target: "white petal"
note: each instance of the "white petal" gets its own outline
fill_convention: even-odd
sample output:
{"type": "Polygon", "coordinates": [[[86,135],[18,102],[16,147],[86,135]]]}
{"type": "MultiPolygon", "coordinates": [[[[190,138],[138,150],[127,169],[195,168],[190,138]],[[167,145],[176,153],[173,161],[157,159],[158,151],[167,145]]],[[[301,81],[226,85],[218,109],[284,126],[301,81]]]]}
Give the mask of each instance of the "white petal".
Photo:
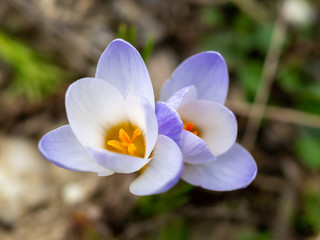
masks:
{"type": "Polygon", "coordinates": [[[236,139],[237,133],[237,122],[235,117],[233,113],[228,109],[222,105],[215,102],[201,100],[190,102],[185,104],[178,109],[181,119],[185,122],[192,122],[200,131],[200,137],[204,139],[212,153],[217,156],[227,151],[234,143],[236,139]]]}
{"type": "Polygon", "coordinates": [[[183,153],[184,162],[190,164],[197,164],[209,162],[217,160],[216,159],[216,157],[212,154],[205,141],[189,131],[183,130],[182,132],[181,147],[182,155],[183,153]]]}
{"type": "Polygon", "coordinates": [[[96,172],[100,175],[107,176],[114,173],[110,170],[105,168],[97,164],[89,155],[86,149],[82,146],[73,133],[69,125],[65,125],[46,134],[40,141],[38,146],[41,153],[44,157],[56,165],[63,168],[76,171],[85,171],[96,172]]]}
{"type": "Polygon", "coordinates": [[[125,154],[121,154],[113,152],[103,149],[88,147],[87,148],[89,153],[92,157],[98,164],[115,172],[120,173],[130,173],[135,172],[139,170],[151,160],[147,158],[141,158],[132,156],[125,154]]]}
{"type": "Polygon", "coordinates": [[[176,110],[177,109],[184,104],[189,103],[187,102],[193,101],[197,99],[197,91],[194,85],[191,86],[185,87],[179,90],[172,95],[167,101],[167,102],[170,106],[176,110]]]}
{"type": "Polygon", "coordinates": [[[66,109],[69,122],[74,133],[81,143],[86,146],[99,147],[103,147],[106,133],[106,129],[127,120],[127,116],[125,108],[125,101],[119,92],[111,85],[104,80],[92,78],[85,78],[75,82],[71,85],[69,87],[66,94],[66,109]]]}
{"type": "Polygon", "coordinates": [[[149,157],[154,147],[157,140],[158,134],[158,127],[157,120],[154,109],[148,101],[143,98],[140,98],[133,95],[129,95],[126,101],[126,109],[129,121],[134,124],[138,126],[142,131],[145,138],[146,147],[146,151],[145,158],[149,157]]]}
{"type": "Polygon", "coordinates": [[[222,155],[215,161],[208,163],[196,165],[186,165],[182,177],[182,179],[191,184],[205,188],[210,190],[223,191],[227,191],[239,189],[244,188],[250,184],[255,178],[257,173],[257,167],[255,162],[250,153],[245,150],[240,144],[235,144],[229,151],[222,155]]]}
{"type": "Polygon", "coordinates": [[[203,52],[190,57],[180,64],[176,69],[169,80],[165,83],[161,93],[160,101],[165,101],[171,97],[175,92],[184,87],[188,86],[193,85],[197,88],[198,94],[198,98],[201,99],[213,101],[224,104],[227,94],[229,83],[228,72],[226,64],[223,58],[220,54],[216,52],[209,51],[207,52],[203,52]]]}
{"type": "Polygon", "coordinates": [[[183,162],[181,153],[179,148],[174,141],[167,137],[160,134],[156,146],[154,150],[152,159],[146,167],[146,168],[140,176],[132,182],[130,186],[130,190],[133,194],[140,195],[148,195],[160,193],[165,191],[172,187],[180,178],[183,167],[183,162]]]}
{"type": "Polygon", "coordinates": [[[141,96],[147,99],[154,109],[154,95],[151,81],[147,69],[143,60],[138,52],[132,45],[125,41],[120,39],[115,39],[117,40],[112,41],[103,53],[100,58],[97,66],[96,77],[104,80],[115,86],[125,99],[130,94],[141,96]]]}

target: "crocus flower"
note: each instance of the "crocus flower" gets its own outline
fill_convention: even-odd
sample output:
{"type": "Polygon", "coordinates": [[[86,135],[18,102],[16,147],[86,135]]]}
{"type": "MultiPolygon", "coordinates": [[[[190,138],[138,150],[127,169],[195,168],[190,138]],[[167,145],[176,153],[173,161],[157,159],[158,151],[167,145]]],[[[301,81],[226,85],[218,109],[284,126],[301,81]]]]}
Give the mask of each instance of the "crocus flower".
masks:
{"type": "Polygon", "coordinates": [[[180,145],[184,159],[185,167],[182,175],[182,179],[191,184],[212,190],[223,191],[233,190],[245,187],[253,181],[257,172],[257,167],[255,162],[251,155],[240,145],[235,142],[237,134],[237,122],[235,116],[229,109],[224,106],[227,94],[229,82],[227,67],[223,57],[218,53],[209,51],[197,54],[187,59],[179,65],[172,75],[167,81],[163,87],[161,94],[160,100],[165,101],[178,112],[183,122],[183,128],[180,145]]]}
{"type": "MultiPolygon", "coordinates": [[[[169,129],[166,133],[169,137],[158,134],[158,122],[155,112],[155,106],[153,90],[149,75],[143,60],[135,48],[125,41],[119,39],[112,41],[100,57],[97,67],[95,78],[87,78],[81,79],[70,85],[66,93],[65,105],[69,124],[56,129],[46,134],[39,142],[39,149],[43,156],[56,165],[70,170],[95,172],[101,176],[107,176],[116,173],[129,173],[138,172],[138,177],[130,184],[130,191],[137,195],[146,195],[159,193],[167,190],[177,182],[181,175],[183,168],[183,162],[181,152],[178,146],[170,137],[174,138],[169,129]]],[[[171,127],[182,130],[182,123],[177,114],[169,105],[162,104],[167,119],[171,119],[171,127]]]]}

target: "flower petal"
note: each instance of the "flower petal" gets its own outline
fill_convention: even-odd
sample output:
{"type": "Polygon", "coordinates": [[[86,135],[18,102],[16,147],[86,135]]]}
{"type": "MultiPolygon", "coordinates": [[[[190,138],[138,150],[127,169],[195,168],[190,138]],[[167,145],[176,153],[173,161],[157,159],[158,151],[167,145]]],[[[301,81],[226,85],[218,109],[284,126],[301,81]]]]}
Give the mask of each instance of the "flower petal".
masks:
{"type": "Polygon", "coordinates": [[[97,164],[89,155],[86,149],[82,146],[73,133],[69,125],[65,125],[46,134],[40,141],[38,146],[41,153],[44,157],[56,165],[63,168],[75,171],[85,171],[96,172],[100,175],[107,176],[114,173],[110,170],[105,168],[97,164]]]}
{"type": "Polygon", "coordinates": [[[185,104],[178,109],[181,119],[185,122],[192,122],[200,131],[200,137],[204,139],[212,153],[217,156],[227,151],[234,143],[236,139],[237,133],[237,122],[235,117],[233,113],[228,109],[224,106],[218,103],[209,101],[201,100],[190,102],[185,104]]]}
{"type": "Polygon", "coordinates": [[[174,141],[167,137],[163,135],[159,135],[157,143],[153,152],[153,155],[151,160],[148,164],[145,169],[138,178],[133,181],[130,186],[130,192],[137,195],[148,195],[160,193],[165,191],[172,187],[176,183],[177,183],[181,175],[183,167],[183,162],[181,152],[179,148],[174,141]]]}
{"type": "Polygon", "coordinates": [[[184,162],[190,164],[198,164],[210,162],[216,160],[216,157],[212,154],[205,141],[189,131],[183,130],[182,132],[181,147],[182,155],[183,153],[184,162]]]}
{"type": "Polygon", "coordinates": [[[87,149],[89,153],[92,157],[98,164],[115,172],[120,173],[131,173],[139,170],[151,160],[147,158],[142,158],[131,156],[126,154],[122,154],[109,151],[105,149],[89,147],[87,147],[87,149]]]}
{"type": "Polygon", "coordinates": [[[224,154],[218,157],[216,161],[208,163],[196,165],[186,165],[182,177],[182,179],[191,184],[205,188],[210,190],[223,191],[228,191],[237,189],[244,188],[250,184],[255,178],[257,173],[257,166],[253,158],[248,151],[238,144],[234,144],[230,150],[224,154]]]}
{"type": "Polygon", "coordinates": [[[157,102],[156,105],[156,114],[158,122],[159,135],[164,135],[172,139],[173,140],[180,146],[181,137],[181,133],[183,128],[183,124],[178,113],[174,110],[171,106],[164,102],[157,102]]]}
{"type": "Polygon", "coordinates": [[[176,92],[166,101],[170,106],[176,110],[180,106],[188,102],[193,101],[197,99],[197,91],[195,87],[196,86],[190,85],[192,86],[185,87],[181,89],[176,92]]]}
{"type": "Polygon", "coordinates": [[[150,155],[156,143],[158,135],[158,125],[157,120],[154,109],[148,101],[141,97],[138,97],[133,95],[129,95],[126,101],[126,109],[129,121],[137,125],[141,129],[144,134],[145,139],[146,143],[146,149],[145,158],[149,158],[150,155]]]}
{"type": "Polygon", "coordinates": [[[145,97],[154,108],[154,97],[152,85],[147,69],[143,60],[138,52],[132,45],[125,41],[120,39],[115,39],[117,40],[112,41],[103,53],[100,58],[97,65],[96,76],[98,78],[100,78],[108,82],[116,88],[122,95],[125,99],[129,94],[145,97]]]}
{"type": "Polygon", "coordinates": [[[106,133],[106,129],[127,119],[127,116],[125,108],[125,101],[118,91],[111,85],[104,80],[93,78],[85,78],[77,81],[70,85],[66,94],[66,111],[71,128],[78,139],[84,146],[103,147],[106,133]]]}
{"type": "Polygon", "coordinates": [[[223,58],[219,53],[211,51],[203,52],[192,56],[187,59],[178,66],[172,75],[172,76],[165,84],[162,90],[160,100],[165,101],[171,97],[175,92],[182,88],[190,85],[194,85],[197,89],[199,99],[214,101],[219,103],[224,104],[227,94],[229,84],[229,80],[227,67],[225,62],[223,58]]]}

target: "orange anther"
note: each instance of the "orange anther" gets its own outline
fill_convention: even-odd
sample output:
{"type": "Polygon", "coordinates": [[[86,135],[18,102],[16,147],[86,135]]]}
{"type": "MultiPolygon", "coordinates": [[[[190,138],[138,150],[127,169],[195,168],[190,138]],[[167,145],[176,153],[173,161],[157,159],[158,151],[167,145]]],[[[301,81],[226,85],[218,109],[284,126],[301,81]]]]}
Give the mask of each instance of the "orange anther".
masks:
{"type": "Polygon", "coordinates": [[[131,140],[128,134],[125,130],[121,128],[119,131],[119,139],[122,141],[114,140],[110,140],[106,143],[110,146],[111,146],[119,151],[123,153],[128,154],[132,156],[135,156],[137,152],[137,147],[135,143],[134,142],[136,138],[140,135],[141,135],[141,130],[138,128],[135,129],[132,135],[131,140]]]}

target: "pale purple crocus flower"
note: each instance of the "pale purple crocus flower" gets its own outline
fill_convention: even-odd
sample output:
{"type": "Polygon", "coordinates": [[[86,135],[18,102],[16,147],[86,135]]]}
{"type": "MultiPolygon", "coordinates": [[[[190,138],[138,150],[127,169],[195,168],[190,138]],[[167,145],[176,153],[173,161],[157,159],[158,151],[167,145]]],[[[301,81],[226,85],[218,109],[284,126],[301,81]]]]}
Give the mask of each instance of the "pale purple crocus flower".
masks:
{"type": "Polygon", "coordinates": [[[129,173],[138,172],[138,177],[130,184],[130,191],[137,195],[147,195],[160,193],[169,189],[180,179],[183,169],[183,161],[180,149],[172,139],[176,139],[175,132],[169,129],[182,130],[182,122],[176,112],[167,104],[161,104],[167,119],[171,119],[171,125],[165,136],[158,134],[158,122],[155,112],[155,106],[153,89],[147,69],[140,55],[134,47],[125,41],[118,39],[111,42],[101,56],[98,63],[95,78],[83,78],[70,85],[66,93],[65,105],[69,124],[56,129],[46,134],[39,142],[39,149],[43,156],[56,165],[69,170],[95,172],[100,176],[107,176],[116,173],[129,173]]]}
{"type": "MultiPolygon", "coordinates": [[[[170,78],[164,85],[161,94],[160,100],[167,103],[178,112],[184,124],[181,139],[180,145],[184,159],[185,167],[182,175],[182,179],[191,184],[202,187],[206,189],[220,191],[226,191],[238,189],[246,187],[254,180],[257,173],[257,167],[253,158],[247,150],[235,142],[237,134],[237,122],[235,116],[229,109],[224,106],[227,94],[229,82],[227,66],[222,56],[216,52],[209,51],[197,54],[187,59],[179,65],[170,78]]],[[[165,118],[158,110],[158,119],[164,119],[158,124],[167,130],[165,118]]],[[[167,134],[160,129],[159,129],[159,134],[167,134]]]]}

